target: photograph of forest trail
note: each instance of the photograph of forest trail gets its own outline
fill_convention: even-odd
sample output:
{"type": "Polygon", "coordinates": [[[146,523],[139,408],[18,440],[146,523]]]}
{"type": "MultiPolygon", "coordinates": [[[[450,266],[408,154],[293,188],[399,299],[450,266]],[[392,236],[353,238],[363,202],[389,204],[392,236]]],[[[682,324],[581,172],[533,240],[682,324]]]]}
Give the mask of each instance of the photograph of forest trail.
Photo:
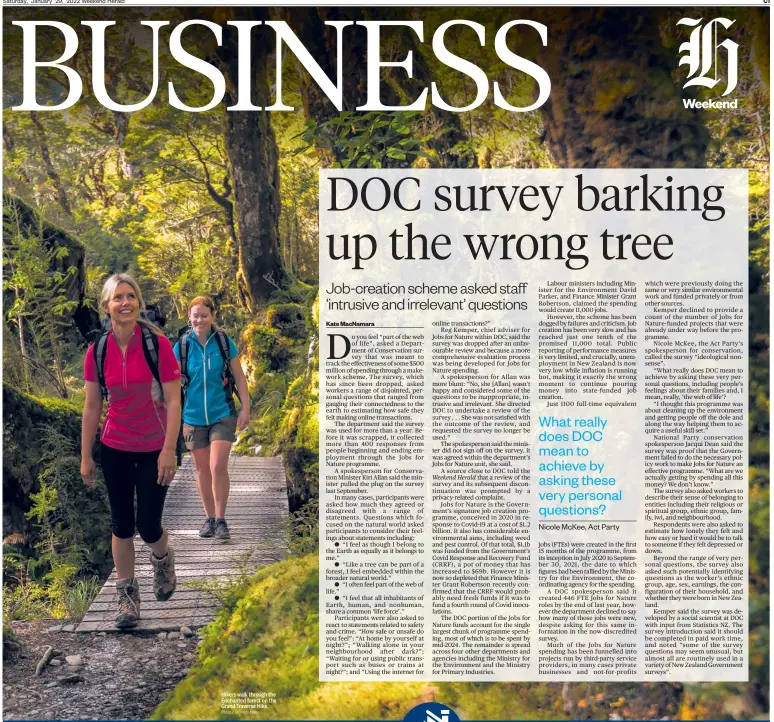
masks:
{"type": "MultiPolygon", "coordinates": [[[[706,88],[683,90],[684,72],[675,60],[685,32],[675,23],[695,8],[327,8],[125,7],[5,8],[3,23],[3,642],[5,700],[20,700],[3,718],[45,718],[49,698],[87,695],[83,679],[58,687],[31,674],[48,645],[67,649],[66,634],[46,635],[47,628],[78,623],[113,567],[107,493],[101,478],[94,490],[84,485],[79,472],[84,354],[101,332],[99,291],[109,275],[125,271],[137,277],[145,298],[165,318],[164,333],[174,341],[188,322],[188,302],[201,294],[214,299],[220,325],[238,345],[251,400],[250,425],[238,438],[233,454],[281,457],[288,484],[287,557],[213,590],[222,606],[217,618],[191,644],[185,666],[144,708],[103,707],[107,719],[400,719],[419,702],[442,701],[465,719],[769,719],[769,283],[770,115],[769,12],[762,8],[722,8],[734,23],[728,34],[740,45],[736,109],[727,112],[688,110],[682,97],[711,98],[706,88]],[[749,172],[749,590],[749,683],[320,683],[318,676],[318,171],[328,168],[746,168],[749,172]],[[543,48],[534,32],[517,32],[520,53],[541,65],[552,78],[551,99],[536,111],[515,114],[486,101],[467,113],[446,112],[428,104],[424,111],[358,111],[366,88],[366,33],[353,32],[343,55],[344,109],[338,111],[286,47],[278,67],[273,34],[260,27],[250,57],[254,102],[267,105],[274,99],[280,67],[283,101],[293,112],[229,111],[237,88],[237,35],[228,20],[285,20],[330,77],[335,77],[335,34],[326,20],[423,20],[426,42],[438,26],[456,17],[485,25],[488,37],[517,16],[549,26],[550,42],[543,48]],[[71,109],[53,112],[12,110],[22,99],[22,35],[17,20],[56,20],[73,28],[81,42],[69,64],[83,77],[83,96],[71,109]],[[110,98],[136,104],[151,92],[151,32],[139,22],[161,19],[157,99],[134,113],[108,109],[94,96],[90,29],[82,21],[116,21],[106,32],[104,88],[110,98]],[[220,69],[227,82],[223,100],[205,112],[184,112],[168,104],[168,82],[188,106],[204,106],[212,96],[212,82],[180,66],[168,52],[173,27],[196,18],[223,26],[222,44],[201,24],[185,31],[186,50],[220,69]],[[246,710],[223,708],[224,693],[271,693],[271,704],[246,710]]],[[[381,99],[387,105],[405,105],[434,80],[457,108],[472,103],[477,89],[471,78],[440,63],[426,43],[409,33],[385,32],[381,51],[385,60],[413,51],[414,77],[397,68],[382,68],[381,99]]],[[[491,47],[457,28],[446,37],[447,46],[498,80],[508,101],[524,108],[535,98],[535,79],[505,66],[491,47]]],[[[67,79],[56,67],[37,68],[37,99],[42,104],[60,104],[68,94],[67,79]]],[[[38,29],[38,54],[52,60],[63,54],[63,33],[51,26],[38,29]]]]}

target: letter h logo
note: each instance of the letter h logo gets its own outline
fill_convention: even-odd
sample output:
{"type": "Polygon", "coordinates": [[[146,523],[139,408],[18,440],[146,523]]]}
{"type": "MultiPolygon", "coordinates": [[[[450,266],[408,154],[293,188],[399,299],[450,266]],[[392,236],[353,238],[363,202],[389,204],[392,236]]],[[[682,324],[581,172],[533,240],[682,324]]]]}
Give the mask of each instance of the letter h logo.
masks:
{"type": "Polygon", "coordinates": [[[738,44],[728,39],[718,44],[717,33],[717,26],[722,25],[726,30],[736,22],[719,16],[701,27],[702,19],[696,20],[689,18],[683,18],[676,23],[694,28],[688,40],[679,46],[680,58],[679,65],[688,64],[688,79],[683,87],[699,85],[712,88],[720,81],[718,77],[718,49],[723,47],[727,56],[727,85],[723,97],[733,91],[737,83],[737,56],[738,44]]]}

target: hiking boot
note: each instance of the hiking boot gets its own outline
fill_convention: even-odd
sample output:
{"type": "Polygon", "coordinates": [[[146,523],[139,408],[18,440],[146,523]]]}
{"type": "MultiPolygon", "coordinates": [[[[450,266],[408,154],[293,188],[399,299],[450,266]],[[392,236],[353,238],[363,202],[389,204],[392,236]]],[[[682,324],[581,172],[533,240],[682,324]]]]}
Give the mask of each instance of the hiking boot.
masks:
{"type": "Polygon", "coordinates": [[[205,522],[199,532],[199,536],[202,538],[209,538],[213,536],[215,529],[215,518],[206,518],[205,522]]]}
{"type": "Polygon", "coordinates": [[[230,539],[230,533],[225,519],[221,518],[222,519],[216,519],[215,524],[214,533],[213,535],[215,539],[224,540],[230,539]]]}
{"type": "Polygon", "coordinates": [[[118,604],[118,613],[116,617],[115,624],[116,628],[123,629],[131,628],[136,626],[140,617],[140,602],[139,585],[135,579],[119,579],[116,585],[118,604]]]}
{"type": "Polygon", "coordinates": [[[151,563],[154,569],[154,580],[153,585],[155,597],[159,601],[165,601],[169,599],[175,591],[176,585],[176,577],[174,561],[174,550],[169,546],[167,553],[163,558],[159,559],[151,552],[151,563]]]}

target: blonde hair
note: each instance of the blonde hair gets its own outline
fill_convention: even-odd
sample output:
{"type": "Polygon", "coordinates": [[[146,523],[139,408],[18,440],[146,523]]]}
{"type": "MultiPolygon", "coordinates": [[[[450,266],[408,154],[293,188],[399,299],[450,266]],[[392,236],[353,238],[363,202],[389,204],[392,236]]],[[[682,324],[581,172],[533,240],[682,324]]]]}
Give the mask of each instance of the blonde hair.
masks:
{"type": "MultiPolygon", "coordinates": [[[[104,284],[100,296],[100,308],[109,316],[108,310],[110,301],[113,297],[117,286],[123,283],[129,285],[132,289],[139,303],[140,311],[144,311],[146,307],[138,284],[134,277],[126,273],[119,273],[110,276],[104,284]]],[[[162,330],[156,325],[140,316],[137,322],[142,325],[148,328],[155,334],[160,336],[164,335],[162,330]]]]}

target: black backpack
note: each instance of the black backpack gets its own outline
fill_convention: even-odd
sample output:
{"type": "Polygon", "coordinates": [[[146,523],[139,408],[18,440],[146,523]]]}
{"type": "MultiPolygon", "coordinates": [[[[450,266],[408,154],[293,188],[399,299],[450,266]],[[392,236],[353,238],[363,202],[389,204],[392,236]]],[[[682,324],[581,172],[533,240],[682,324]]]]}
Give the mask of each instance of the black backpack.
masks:
{"type": "MultiPolygon", "coordinates": [[[[223,364],[221,373],[222,383],[230,413],[236,415],[234,397],[236,390],[236,384],[230,366],[231,359],[227,333],[216,328],[214,335],[223,360],[223,364]]],[[[192,333],[190,329],[185,329],[181,334],[178,340],[179,346],[181,373],[182,407],[185,408],[185,394],[189,380],[187,364],[188,360],[188,348],[192,333]]]]}

